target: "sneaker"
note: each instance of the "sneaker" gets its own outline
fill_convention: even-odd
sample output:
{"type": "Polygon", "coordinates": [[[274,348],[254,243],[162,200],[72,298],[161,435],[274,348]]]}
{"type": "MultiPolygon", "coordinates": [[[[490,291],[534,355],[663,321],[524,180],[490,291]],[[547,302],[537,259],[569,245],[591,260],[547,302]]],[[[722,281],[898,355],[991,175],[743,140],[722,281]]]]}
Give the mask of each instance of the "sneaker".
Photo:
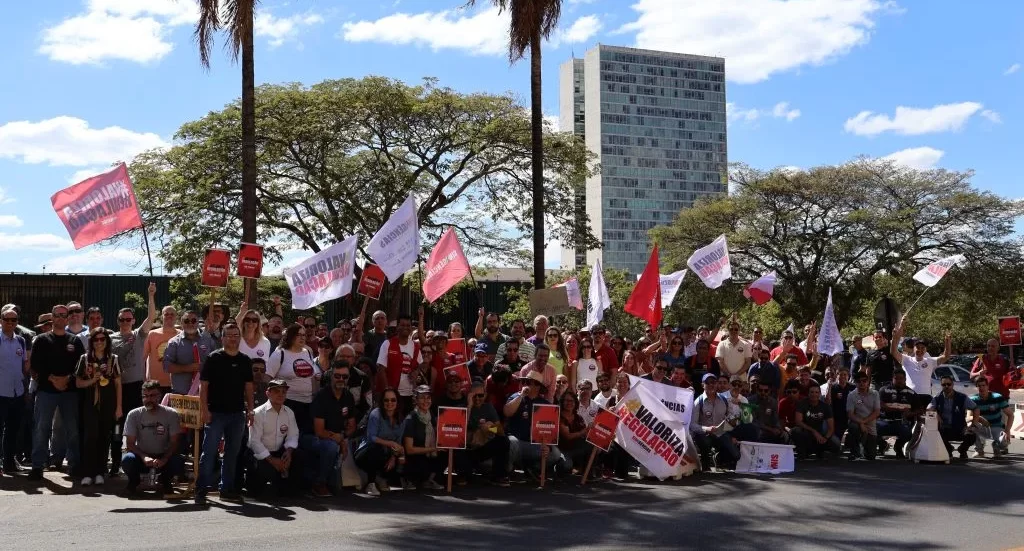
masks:
{"type": "Polygon", "coordinates": [[[90,477],[84,477],[81,481],[81,486],[88,486],[92,485],[93,481],[94,480],[90,477]]]}
{"type": "Polygon", "coordinates": [[[983,450],[973,450],[975,451],[971,451],[969,457],[972,459],[981,458],[985,458],[986,456],[985,451],[983,450]]]}
{"type": "Polygon", "coordinates": [[[94,480],[96,485],[103,485],[105,482],[104,477],[101,475],[97,475],[94,480]]]}
{"type": "Polygon", "coordinates": [[[312,493],[314,497],[318,497],[322,498],[327,497],[331,497],[332,494],[325,484],[320,483],[314,485],[312,489],[312,493]]]}
{"type": "Polygon", "coordinates": [[[366,487],[366,494],[371,496],[378,497],[382,494],[375,483],[368,483],[366,487]]]}
{"type": "Polygon", "coordinates": [[[43,470],[41,469],[33,468],[27,477],[28,480],[33,481],[39,481],[43,480],[43,470]]]}
{"type": "Polygon", "coordinates": [[[426,490],[435,491],[443,490],[445,487],[439,484],[431,477],[424,481],[422,485],[422,489],[426,490]]]}
{"type": "Polygon", "coordinates": [[[401,482],[402,488],[404,490],[414,490],[416,489],[416,485],[412,482],[407,479],[403,478],[401,482]]]}
{"type": "Polygon", "coordinates": [[[389,492],[391,489],[386,479],[382,477],[377,477],[375,483],[377,489],[381,492],[389,492]]]}

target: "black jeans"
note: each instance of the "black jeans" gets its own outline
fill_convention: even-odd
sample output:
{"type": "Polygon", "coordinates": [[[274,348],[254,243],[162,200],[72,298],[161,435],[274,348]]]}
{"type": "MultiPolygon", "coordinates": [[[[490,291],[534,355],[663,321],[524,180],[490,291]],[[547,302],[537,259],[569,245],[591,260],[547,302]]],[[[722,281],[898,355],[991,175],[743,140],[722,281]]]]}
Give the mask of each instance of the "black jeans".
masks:
{"type": "Polygon", "coordinates": [[[380,444],[374,443],[370,443],[366,448],[357,451],[354,456],[356,466],[367,474],[367,480],[373,484],[378,476],[383,476],[387,477],[390,471],[386,471],[387,463],[394,454],[394,451],[380,444]]]}
{"type": "Polygon", "coordinates": [[[13,467],[18,446],[18,437],[21,430],[25,399],[23,395],[18,397],[0,397],[0,433],[2,433],[2,440],[0,440],[0,450],[2,450],[2,464],[4,468],[13,467]]]}
{"type": "Polygon", "coordinates": [[[851,423],[848,428],[848,443],[850,447],[852,456],[859,456],[860,452],[857,445],[863,446],[863,456],[871,460],[875,459],[877,452],[877,435],[865,433],[861,429],[859,424],[855,423],[851,423]]]}
{"type": "MultiPolygon", "coordinates": [[[[297,449],[292,451],[292,458],[288,472],[288,478],[282,477],[281,473],[265,460],[257,460],[250,449],[246,447],[244,452],[246,456],[245,467],[245,486],[249,493],[254,496],[263,494],[268,483],[277,495],[291,495],[299,488],[297,484],[301,479],[301,467],[302,463],[301,452],[297,449]]],[[[271,452],[271,457],[280,458],[284,453],[284,448],[271,452]]]]}
{"type": "Polygon", "coordinates": [[[940,434],[948,453],[952,456],[953,451],[952,442],[959,441],[961,442],[957,449],[958,453],[963,454],[976,442],[977,436],[972,432],[957,431],[952,427],[941,427],[940,434]]]}
{"type": "Polygon", "coordinates": [[[115,414],[116,405],[105,399],[101,399],[99,404],[93,404],[91,395],[86,403],[81,405],[81,422],[82,430],[80,439],[82,451],[81,476],[86,477],[93,477],[107,474],[106,466],[109,447],[109,437],[116,423],[115,414]]]}
{"type": "Polygon", "coordinates": [[[488,460],[492,461],[492,479],[500,479],[508,476],[510,445],[508,437],[504,435],[496,435],[482,446],[467,450],[462,450],[462,454],[456,451],[456,458],[462,455],[468,464],[458,469],[460,475],[467,476],[482,463],[488,460]]]}
{"type": "Polygon", "coordinates": [[[113,428],[110,440],[110,449],[111,471],[116,473],[121,467],[121,463],[123,455],[123,430],[125,419],[130,411],[142,406],[142,401],[141,392],[143,381],[132,383],[122,383],[122,417],[118,419],[113,428]]]}
{"type": "Polygon", "coordinates": [[[423,482],[433,474],[436,482],[440,483],[441,476],[447,465],[447,453],[440,451],[437,455],[432,457],[425,455],[413,455],[407,457],[404,472],[405,478],[412,482],[417,483],[423,482]]]}

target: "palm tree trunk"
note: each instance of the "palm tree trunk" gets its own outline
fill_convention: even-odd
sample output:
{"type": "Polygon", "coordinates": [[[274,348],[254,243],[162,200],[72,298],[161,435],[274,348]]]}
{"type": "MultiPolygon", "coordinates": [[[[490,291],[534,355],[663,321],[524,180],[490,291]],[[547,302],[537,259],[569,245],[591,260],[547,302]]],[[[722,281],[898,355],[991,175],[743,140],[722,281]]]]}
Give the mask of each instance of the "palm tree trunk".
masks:
{"type": "MultiPolygon", "coordinates": [[[[242,95],[241,116],[242,146],[242,238],[244,242],[257,243],[257,217],[256,194],[257,179],[256,156],[256,137],[254,75],[253,24],[248,24],[244,33],[242,47],[242,95]]],[[[248,286],[247,302],[251,305],[257,304],[257,286],[255,282],[248,286]]]]}
{"type": "Polygon", "coordinates": [[[534,273],[535,289],[541,289],[545,287],[545,268],[544,250],[545,246],[544,231],[544,210],[543,151],[543,122],[541,93],[542,89],[541,76],[541,38],[539,29],[535,29],[530,45],[531,57],[531,101],[532,147],[533,221],[534,273]]]}

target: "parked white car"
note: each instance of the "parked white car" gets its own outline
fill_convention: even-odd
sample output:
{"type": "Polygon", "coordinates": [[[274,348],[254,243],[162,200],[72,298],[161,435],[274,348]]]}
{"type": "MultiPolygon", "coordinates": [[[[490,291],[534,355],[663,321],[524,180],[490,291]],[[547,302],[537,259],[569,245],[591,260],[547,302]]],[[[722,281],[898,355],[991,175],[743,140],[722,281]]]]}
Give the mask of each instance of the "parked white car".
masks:
{"type": "Polygon", "coordinates": [[[944,376],[951,376],[954,381],[954,389],[959,392],[969,396],[977,394],[977,388],[970,379],[970,371],[958,365],[950,364],[944,364],[937,367],[933,374],[931,388],[931,393],[933,397],[942,391],[940,378],[944,376]]]}

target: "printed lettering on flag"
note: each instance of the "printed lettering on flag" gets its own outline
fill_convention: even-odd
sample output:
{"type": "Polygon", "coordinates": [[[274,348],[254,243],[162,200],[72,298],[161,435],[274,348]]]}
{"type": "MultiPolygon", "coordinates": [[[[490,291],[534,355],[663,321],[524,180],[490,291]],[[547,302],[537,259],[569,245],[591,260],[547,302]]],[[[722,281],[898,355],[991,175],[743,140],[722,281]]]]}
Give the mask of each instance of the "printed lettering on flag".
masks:
{"type": "Polygon", "coordinates": [[[731,267],[725,234],[720,236],[710,244],[696,251],[688,258],[687,265],[697,275],[708,288],[715,289],[721,286],[725,280],[732,277],[731,267]]]}
{"type": "Polygon", "coordinates": [[[601,322],[604,314],[604,310],[611,306],[611,301],[603,276],[601,262],[598,258],[593,266],[589,291],[587,311],[587,322],[586,329],[589,330],[601,322]]]}
{"type": "Polygon", "coordinates": [[[669,411],[687,427],[690,425],[694,400],[694,392],[692,388],[681,388],[658,382],[629,375],[631,388],[639,385],[644,387],[660,400],[669,411]]]}
{"type": "Polygon", "coordinates": [[[357,241],[357,236],[351,236],[343,241],[335,244],[298,264],[294,267],[285,269],[283,274],[291,291],[293,308],[301,310],[309,309],[330,300],[343,297],[352,291],[357,241]]]}
{"type": "Polygon", "coordinates": [[[467,276],[470,272],[470,267],[461,246],[453,229],[449,228],[442,236],[428,258],[423,285],[424,297],[432,303],[467,276]]]}
{"type": "Polygon", "coordinates": [[[818,349],[819,353],[829,356],[842,353],[844,349],[842,338],[839,332],[833,309],[832,292],[830,287],[822,327],[822,331],[818,338],[818,349]]]}
{"type": "Polygon", "coordinates": [[[222,249],[207,249],[204,258],[201,275],[201,281],[203,285],[208,287],[225,288],[228,284],[230,268],[230,252],[222,249]]]}
{"type": "Polygon", "coordinates": [[[960,263],[966,259],[963,255],[954,255],[939,260],[930,264],[916,273],[913,277],[913,279],[929,287],[936,285],[953,266],[960,263]]]}
{"type": "Polygon", "coordinates": [[[89,178],[51,195],[51,203],[55,212],[67,230],[75,248],[79,249],[143,225],[137,202],[127,170],[126,165],[122,163],[110,171],[89,178]]]}
{"type": "Polygon", "coordinates": [[[392,215],[371,239],[367,247],[367,251],[369,255],[385,274],[389,281],[394,282],[414,266],[416,262],[420,251],[419,232],[416,206],[414,198],[411,194],[406,200],[392,215]]]}
{"type": "MultiPolygon", "coordinates": [[[[659,278],[661,290],[662,304],[662,308],[668,308],[672,303],[688,271],[684,269],[670,274],[660,274],[659,278]]],[[[638,282],[642,274],[637,274],[638,282]]]]}
{"type": "Polygon", "coordinates": [[[660,479],[681,475],[694,469],[697,463],[696,451],[686,426],[668,410],[662,403],[646,386],[634,385],[611,410],[621,418],[616,430],[615,442],[647,469],[652,475],[660,479]]]}

